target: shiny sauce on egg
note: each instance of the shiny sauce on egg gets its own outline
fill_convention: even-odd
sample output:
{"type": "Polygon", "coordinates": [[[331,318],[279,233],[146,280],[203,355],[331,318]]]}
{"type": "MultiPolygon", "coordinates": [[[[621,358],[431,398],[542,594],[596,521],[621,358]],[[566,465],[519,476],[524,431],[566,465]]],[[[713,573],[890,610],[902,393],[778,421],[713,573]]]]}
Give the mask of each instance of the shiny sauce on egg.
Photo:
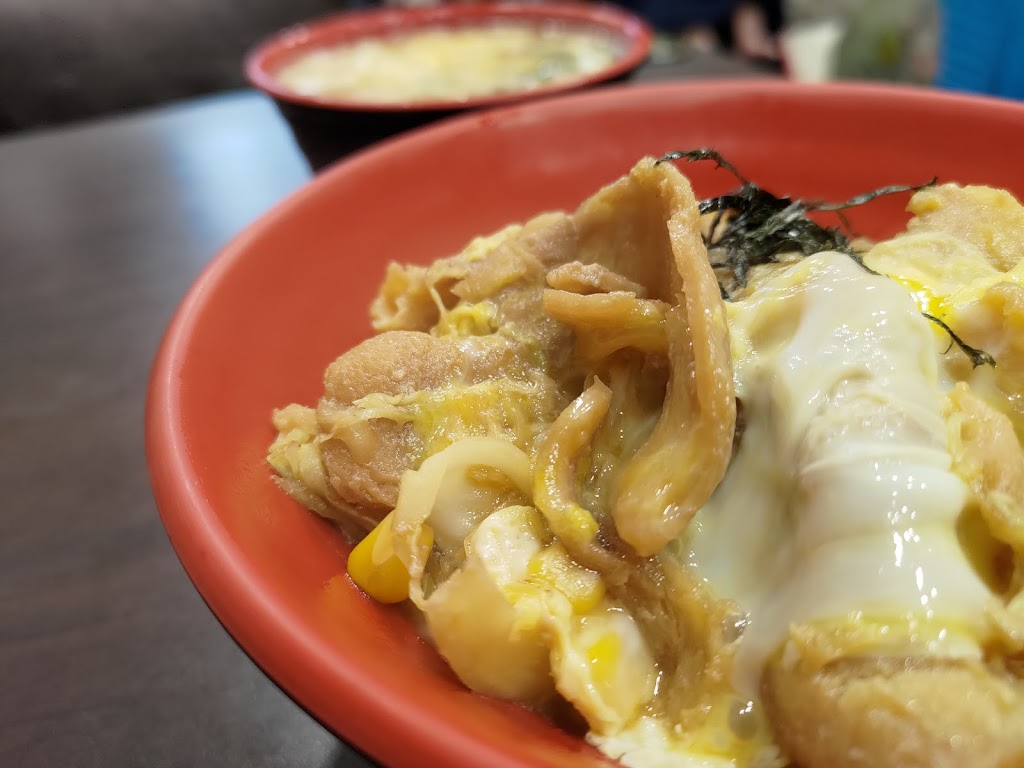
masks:
{"type": "Polygon", "coordinates": [[[902,287],[886,278],[867,273],[845,254],[825,253],[806,259],[757,291],[752,298],[729,306],[737,386],[747,420],[742,442],[725,479],[695,521],[689,539],[692,563],[717,593],[733,600],[750,613],[736,652],[733,682],[739,692],[755,696],[766,660],[782,646],[794,624],[819,622],[885,637],[891,623],[894,641],[922,646],[939,655],[979,655],[974,637],[989,590],[964,556],[956,527],[971,493],[952,469],[947,447],[933,331],[902,287]]]}

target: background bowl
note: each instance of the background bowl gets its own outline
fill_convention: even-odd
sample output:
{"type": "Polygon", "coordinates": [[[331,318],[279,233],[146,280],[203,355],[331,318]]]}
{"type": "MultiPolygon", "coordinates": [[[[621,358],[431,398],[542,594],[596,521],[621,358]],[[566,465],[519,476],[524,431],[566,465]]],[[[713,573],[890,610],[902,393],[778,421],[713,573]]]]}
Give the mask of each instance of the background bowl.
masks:
{"type": "Polygon", "coordinates": [[[597,3],[539,3],[501,2],[495,3],[449,4],[425,7],[398,7],[340,13],[293,26],[257,45],[246,57],[244,67],[248,82],[273,97],[315,170],[343,155],[385,137],[457,112],[537,98],[624,78],[646,60],[652,44],[652,31],[640,17],[614,6],[597,3]],[[359,40],[404,34],[423,29],[476,27],[506,22],[541,27],[553,26],[594,31],[613,39],[621,53],[613,63],[600,71],[533,88],[465,99],[409,101],[386,103],[305,95],[291,90],[278,81],[277,74],[283,66],[312,51],[359,40]]]}
{"type": "MultiPolygon", "coordinates": [[[[273,680],[327,727],[390,766],[574,768],[609,764],[590,747],[521,707],[477,696],[462,687],[432,649],[419,639],[401,608],[378,606],[359,592],[343,574],[349,545],[332,526],[301,508],[277,489],[263,457],[272,438],[271,409],[290,402],[315,403],[325,365],[371,332],[366,312],[389,259],[424,262],[452,253],[472,237],[547,209],[571,207],[627,170],[643,155],[714,144],[749,177],[775,192],[837,200],[885,184],[940,179],[981,182],[1024,193],[1024,170],[1011,160],[1024,133],[1024,105],[934,92],[855,85],[806,85],[755,81],[676,84],[612,88],[463,116],[380,144],[328,170],[247,230],[210,264],[178,309],[155,360],[147,409],[147,453],[155,496],[171,541],[198,590],[229,632],[273,680]]],[[[868,235],[891,235],[906,221],[903,196],[849,211],[853,225],[868,235]]],[[[720,193],[734,185],[727,174],[702,164],[685,167],[700,197],[720,193]]]]}

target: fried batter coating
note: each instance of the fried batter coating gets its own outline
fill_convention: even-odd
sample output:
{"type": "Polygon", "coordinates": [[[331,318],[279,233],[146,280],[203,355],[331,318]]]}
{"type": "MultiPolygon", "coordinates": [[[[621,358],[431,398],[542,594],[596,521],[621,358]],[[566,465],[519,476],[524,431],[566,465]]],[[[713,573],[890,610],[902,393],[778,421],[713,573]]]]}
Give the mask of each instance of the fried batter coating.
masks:
{"type": "Polygon", "coordinates": [[[841,659],[815,670],[786,662],[783,657],[768,664],[761,691],[780,745],[800,768],[878,768],[883,765],[908,768],[1020,768],[1024,763],[1024,685],[1017,679],[997,674],[977,660],[910,657],[858,657],[841,659]]]}
{"type": "Polygon", "coordinates": [[[981,250],[996,269],[1005,272],[1016,266],[1024,255],[1024,209],[1008,191],[983,186],[944,184],[919,191],[912,197],[908,210],[916,216],[908,225],[908,232],[942,232],[951,234],[981,250]]]}

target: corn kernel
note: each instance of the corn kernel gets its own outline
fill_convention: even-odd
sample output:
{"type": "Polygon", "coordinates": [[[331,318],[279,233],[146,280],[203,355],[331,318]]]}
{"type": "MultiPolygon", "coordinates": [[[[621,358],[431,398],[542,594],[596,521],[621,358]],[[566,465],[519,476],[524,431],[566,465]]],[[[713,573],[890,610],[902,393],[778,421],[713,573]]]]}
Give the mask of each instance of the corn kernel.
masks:
{"type": "MultiPolygon", "coordinates": [[[[391,537],[392,514],[389,514],[363,539],[354,547],[348,559],[347,568],[349,575],[356,584],[373,599],[383,603],[396,603],[407,599],[410,576],[405,566],[394,553],[391,537]]],[[[423,526],[428,548],[432,543],[432,536],[429,528],[423,526]]]]}

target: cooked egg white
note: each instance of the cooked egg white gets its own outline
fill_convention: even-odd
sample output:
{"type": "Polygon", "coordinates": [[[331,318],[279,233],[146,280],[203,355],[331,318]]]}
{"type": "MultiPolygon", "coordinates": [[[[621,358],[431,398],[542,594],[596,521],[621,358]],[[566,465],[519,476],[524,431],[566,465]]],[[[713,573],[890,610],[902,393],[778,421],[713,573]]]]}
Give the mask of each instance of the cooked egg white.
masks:
{"type": "Polygon", "coordinates": [[[491,437],[465,438],[428,458],[419,469],[405,474],[399,501],[385,531],[411,579],[409,595],[425,617],[431,637],[456,674],[472,689],[491,695],[541,705],[556,691],[584,715],[595,733],[615,733],[632,721],[654,692],[658,672],[635,619],[607,594],[599,576],[575,563],[558,542],[553,541],[542,516],[533,506],[504,505],[508,495],[493,477],[477,478],[468,471],[482,462],[501,471],[509,487],[525,489],[531,482],[527,455],[507,441],[491,437]],[[435,568],[451,573],[438,587],[424,582],[425,561],[435,544],[435,568]]]}
{"type": "Polygon", "coordinates": [[[736,733],[744,727],[735,722],[752,712],[753,704],[744,701],[733,706],[717,706],[703,727],[697,733],[682,733],[660,718],[642,717],[626,729],[610,735],[589,733],[587,740],[628,768],[760,768],[782,768],[789,763],[771,742],[770,737],[759,723],[755,732],[742,739],[736,733]]]}
{"type": "Polygon", "coordinates": [[[969,495],[965,484],[952,472],[941,411],[941,394],[934,332],[904,288],[890,279],[867,273],[845,254],[825,253],[800,261],[757,290],[751,298],[729,305],[737,387],[747,421],[741,445],[722,483],[688,532],[692,564],[720,595],[735,600],[748,616],[735,658],[734,685],[740,693],[756,698],[764,662],[779,649],[793,624],[822,621],[892,625],[896,640],[934,654],[977,655],[983,607],[990,592],[965,558],[957,537],[957,521],[969,495]]]}

